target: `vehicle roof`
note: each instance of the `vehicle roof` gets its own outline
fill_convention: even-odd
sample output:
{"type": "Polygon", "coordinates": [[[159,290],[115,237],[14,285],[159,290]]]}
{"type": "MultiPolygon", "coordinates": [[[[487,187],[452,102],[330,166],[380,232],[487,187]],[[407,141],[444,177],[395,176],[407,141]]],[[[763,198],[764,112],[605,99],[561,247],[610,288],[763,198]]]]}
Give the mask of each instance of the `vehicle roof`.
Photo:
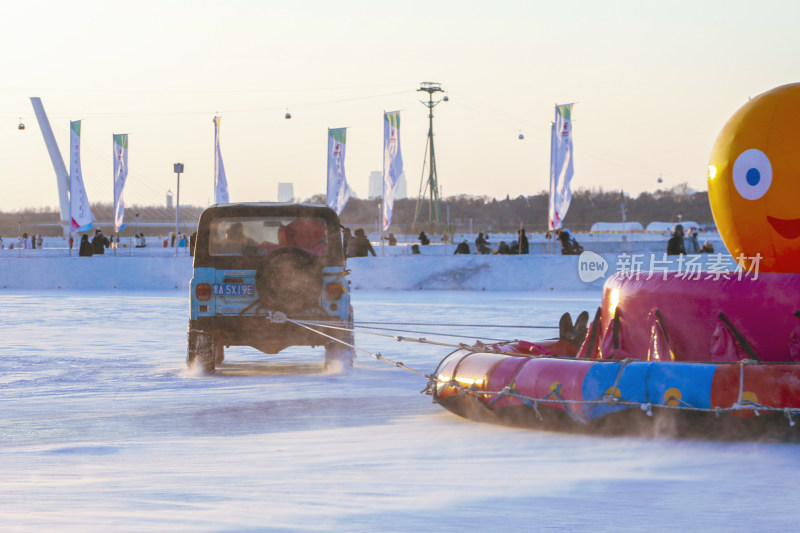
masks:
{"type": "Polygon", "coordinates": [[[226,209],[240,207],[274,207],[278,208],[285,207],[297,207],[330,209],[327,205],[323,204],[302,203],[292,202],[268,202],[238,202],[214,204],[207,209],[215,208],[222,209],[226,209]]]}
{"type": "Polygon", "coordinates": [[[264,206],[264,207],[288,205],[302,205],[310,207],[329,207],[324,204],[311,204],[303,202],[229,202],[225,204],[213,204],[208,207],[224,207],[240,205],[247,206],[247,205],[254,206],[264,206]]]}
{"type": "Polygon", "coordinates": [[[229,216],[233,213],[241,212],[244,215],[256,216],[269,213],[271,210],[280,215],[287,214],[295,214],[298,216],[318,216],[329,220],[339,224],[339,218],[335,211],[326,205],[322,204],[278,202],[242,202],[238,203],[215,204],[207,208],[201,215],[201,222],[210,218],[221,216],[229,216]]]}

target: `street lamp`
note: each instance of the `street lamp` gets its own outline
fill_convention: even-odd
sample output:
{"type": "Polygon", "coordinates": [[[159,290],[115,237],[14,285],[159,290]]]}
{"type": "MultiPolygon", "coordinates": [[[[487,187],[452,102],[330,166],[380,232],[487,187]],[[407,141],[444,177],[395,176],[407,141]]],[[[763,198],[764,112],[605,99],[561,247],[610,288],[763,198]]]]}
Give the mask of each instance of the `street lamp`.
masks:
{"type": "Polygon", "coordinates": [[[176,210],[176,215],[175,246],[175,255],[177,258],[178,252],[178,241],[180,218],[180,176],[184,171],[184,163],[174,163],[174,171],[177,176],[176,210]]]}
{"type": "Polygon", "coordinates": [[[450,222],[450,205],[446,205],[447,223],[447,232],[449,235],[449,239],[452,244],[453,242],[453,233],[451,229],[450,222]]]}
{"type": "Polygon", "coordinates": [[[18,220],[18,255],[21,255],[21,250],[24,246],[24,242],[22,238],[22,234],[21,227],[24,222],[25,218],[23,214],[21,217],[22,218],[18,220]]]}
{"type": "Polygon", "coordinates": [[[137,247],[137,243],[139,242],[140,224],[140,213],[136,213],[135,216],[136,224],[135,235],[133,241],[131,245],[131,249],[137,247]]]}

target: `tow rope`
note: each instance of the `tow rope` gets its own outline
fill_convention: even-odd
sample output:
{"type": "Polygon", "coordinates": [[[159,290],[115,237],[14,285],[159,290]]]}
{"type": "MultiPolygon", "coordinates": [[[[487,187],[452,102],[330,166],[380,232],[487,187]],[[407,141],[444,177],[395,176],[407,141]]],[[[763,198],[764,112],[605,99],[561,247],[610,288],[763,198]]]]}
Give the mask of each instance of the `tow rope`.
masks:
{"type": "MultiPolygon", "coordinates": [[[[390,326],[394,325],[405,326],[422,326],[445,327],[462,327],[485,328],[501,328],[544,329],[559,329],[558,326],[521,325],[510,325],[504,324],[500,325],[482,324],[461,324],[431,323],[408,322],[400,323],[388,322],[370,321],[356,321],[353,325],[386,325],[390,326]]],[[[395,329],[393,328],[385,328],[388,329],[395,329]]]]}
{"type": "Polygon", "coordinates": [[[367,354],[379,361],[383,361],[416,374],[425,378],[430,382],[433,376],[419,371],[407,366],[402,362],[389,359],[385,357],[379,352],[372,352],[339,339],[312,327],[309,324],[319,327],[348,331],[357,331],[352,328],[344,327],[337,325],[342,323],[328,323],[304,321],[290,319],[284,315],[283,319],[287,322],[291,323],[349,347],[367,354]]]}
{"type": "MultiPolygon", "coordinates": [[[[473,344],[460,343],[456,344],[430,340],[424,337],[410,337],[366,330],[390,330],[405,333],[427,334],[436,336],[475,339],[462,335],[399,329],[391,326],[402,325],[425,325],[447,327],[506,327],[504,326],[495,326],[464,324],[446,324],[436,323],[430,324],[409,322],[405,323],[370,322],[357,322],[353,324],[372,324],[377,326],[348,327],[347,323],[340,321],[315,321],[290,319],[283,312],[269,312],[265,317],[272,322],[279,323],[289,322],[353,349],[364,353],[378,360],[383,361],[426,378],[428,382],[423,392],[429,391],[434,380],[433,376],[409,367],[402,362],[392,360],[384,356],[379,352],[373,352],[349,343],[326,333],[314,328],[323,328],[364,334],[393,339],[399,342],[404,341],[474,351],[486,350],[486,345],[482,340],[491,341],[495,344],[503,344],[517,342],[517,340],[502,339],[485,337],[481,340],[475,340],[473,344]]],[[[511,325],[507,327],[518,328],[559,329],[551,326],[533,326],[511,325]]]]}

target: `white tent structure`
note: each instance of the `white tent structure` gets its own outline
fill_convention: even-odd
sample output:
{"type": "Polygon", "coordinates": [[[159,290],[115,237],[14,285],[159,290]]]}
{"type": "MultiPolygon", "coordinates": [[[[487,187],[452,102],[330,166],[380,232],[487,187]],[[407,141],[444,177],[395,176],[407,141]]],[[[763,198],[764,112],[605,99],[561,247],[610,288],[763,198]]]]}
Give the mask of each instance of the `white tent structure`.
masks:
{"type": "Polygon", "coordinates": [[[643,227],[641,223],[637,222],[622,222],[618,223],[612,222],[596,222],[591,227],[590,232],[594,233],[601,232],[630,232],[643,231],[643,227]]]}
{"type": "Polygon", "coordinates": [[[701,228],[700,224],[694,221],[666,222],[660,222],[654,221],[647,225],[646,231],[651,232],[660,232],[671,233],[677,224],[681,224],[686,232],[692,228],[701,228]]]}

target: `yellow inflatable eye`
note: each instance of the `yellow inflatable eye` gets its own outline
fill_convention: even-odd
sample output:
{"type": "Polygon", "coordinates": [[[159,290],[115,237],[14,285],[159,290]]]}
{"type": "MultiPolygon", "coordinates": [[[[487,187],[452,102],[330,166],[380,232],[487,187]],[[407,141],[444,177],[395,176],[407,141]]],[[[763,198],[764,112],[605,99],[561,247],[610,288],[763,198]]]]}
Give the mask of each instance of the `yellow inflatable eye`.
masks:
{"type": "Polygon", "coordinates": [[[733,167],[733,182],[738,193],[744,198],[748,200],[756,200],[764,196],[771,186],[772,180],[772,167],[769,159],[765,153],[757,149],[748,149],[741,153],[736,160],[733,167]]]}

